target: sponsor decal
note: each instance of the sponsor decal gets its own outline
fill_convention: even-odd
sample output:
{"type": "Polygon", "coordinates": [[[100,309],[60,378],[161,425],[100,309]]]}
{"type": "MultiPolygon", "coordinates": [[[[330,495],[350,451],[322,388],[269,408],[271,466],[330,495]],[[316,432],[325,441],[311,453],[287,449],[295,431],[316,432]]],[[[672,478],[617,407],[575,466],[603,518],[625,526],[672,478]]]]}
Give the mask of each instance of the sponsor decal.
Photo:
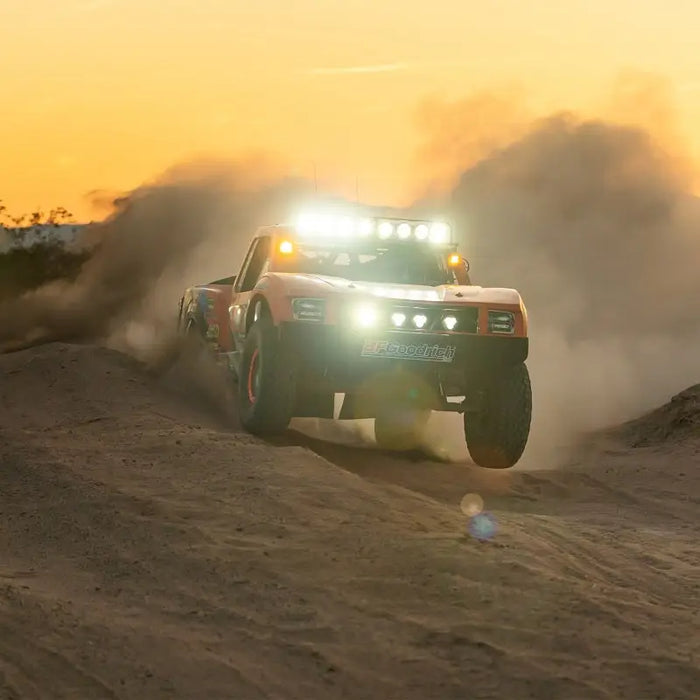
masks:
{"type": "Polygon", "coordinates": [[[206,293],[201,293],[197,299],[197,304],[200,312],[205,316],[214,310],[215,304],[215,299],[211,296],[206,293]]]}
{"type": "Polygon", "coordinates": [[[405,343],[383,340],[365,340],[361,353],[362,357],[381,357],[397,359],[451,363],[456,355],[457,347],[425,343],[419,344],[405,343]]]}

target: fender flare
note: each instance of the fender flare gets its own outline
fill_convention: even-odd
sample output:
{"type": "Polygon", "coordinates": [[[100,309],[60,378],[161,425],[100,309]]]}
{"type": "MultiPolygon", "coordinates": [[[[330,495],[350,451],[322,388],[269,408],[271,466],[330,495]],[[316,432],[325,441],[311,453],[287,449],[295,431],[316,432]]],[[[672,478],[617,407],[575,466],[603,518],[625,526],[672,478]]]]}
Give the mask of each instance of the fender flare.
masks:
{"type": "Polygon", "coordinates": [[[275,318],[272,311],[272,307],[266,294],[261,291],[257,291],[252,298],[246,312],[246,317],[245,328],[246,334],[252,325],[258,318],[262,314],[267,315],[271,320],[274,326],[278,326],[278,319],[275,318]]]}

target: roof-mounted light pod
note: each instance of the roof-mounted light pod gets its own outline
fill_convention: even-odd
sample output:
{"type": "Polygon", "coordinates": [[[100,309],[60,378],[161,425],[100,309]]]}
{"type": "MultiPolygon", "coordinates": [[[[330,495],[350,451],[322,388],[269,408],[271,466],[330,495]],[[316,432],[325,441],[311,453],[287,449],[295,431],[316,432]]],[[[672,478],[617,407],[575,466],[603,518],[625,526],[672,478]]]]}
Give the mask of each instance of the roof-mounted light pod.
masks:
{"type": "Polygon", "coordinates": [[[320,212],[303,213],[296,221],[296,232],[303,237],[325,237],[345,239],[353,236],[366,238],[373,236],[383,241],[391,240],[428,242],[438,245],[443,245],[451,242],[451,230],[448,224],[442,221],[414,221],[382,217],[374,218],[370,217],[358,218],[348,215],[336,215],[320,212]]]}

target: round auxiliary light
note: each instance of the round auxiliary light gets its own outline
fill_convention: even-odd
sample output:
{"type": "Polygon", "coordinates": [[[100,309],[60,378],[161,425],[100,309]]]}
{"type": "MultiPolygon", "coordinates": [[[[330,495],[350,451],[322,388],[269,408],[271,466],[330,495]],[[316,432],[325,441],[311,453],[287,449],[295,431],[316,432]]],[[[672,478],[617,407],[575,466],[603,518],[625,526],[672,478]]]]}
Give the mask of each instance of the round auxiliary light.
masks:
{"type": "Polygon", "coordinates": [[[397,234],[400,239],[404,240],[409,238],[411,234],[411,227],[408,223],[404,223],[399,224],[397,230],[397,234]]]}
{"type": "Polygon", "coordinates": [[[394,326],[401,327],[405,323],[406,319],[405,314],[399,313],[395,313],[391,315],[391,320],[394,326]]]}
{"type": "Polygon", "coordinates": [[[426,316],[422,314],[418,314],[413,317],[413,323],[417,328],[422,329],[426,324],[428,320],[426,316]]]}
{"type": "Polygon", "coordinates": [[[359,234],[363,236],[367,236],[371,234],[374,230],[374,222],[370,219],[364,219],[359,221],[358,226],[358,230],[359,234]]]}
{"type": "Polygon", "coordinates": [[[338,220],[337,226],[338,234],[342,236],[348,236],[352,235],[353,231],[353,220],[349,217],[343,217],[338,220]]]}
{"type": "Polygon", "coordinates": [[[323,223],[323,219],[321,216],[314,214],[303,214],[298,218],[296,227],[300,234],[307,235],[317,233],[321,230],[323,223]]]}
{"type": "Polygon", "coordinates": [[[450,331],[454,330],[457,324],[457,318],[454,316],[446,316],[443,320],[443,324],[446,329],[450,331]]]}
{"type": "Polygon", "coordinates": [[[394,229],[393,225],[389,222],[385,221],[380,224],[378,230],[379,237],[382,239],[388,239],[393,235],[394,229]]]}
{"type": "Polygon", "coordinates": [[[329,215],[322,215],[318,217],[318,224],[314,232],[323,235],[331,235],[334,233],[337,223],[333,216],[329,215]]]}
{"type": "Polygon", "coordinates": [[[417,240],[426,240],[429,235],[429,227],[425,224],[419,224],[415,229],[414,234],[417,240]]]}
{"type": "Polygon", "coordinates": [[[450,229],[448,225],[441,222],[433,223],[430,229],[430,240],[435,243],[446,243],[449,241],[450,229]]]}

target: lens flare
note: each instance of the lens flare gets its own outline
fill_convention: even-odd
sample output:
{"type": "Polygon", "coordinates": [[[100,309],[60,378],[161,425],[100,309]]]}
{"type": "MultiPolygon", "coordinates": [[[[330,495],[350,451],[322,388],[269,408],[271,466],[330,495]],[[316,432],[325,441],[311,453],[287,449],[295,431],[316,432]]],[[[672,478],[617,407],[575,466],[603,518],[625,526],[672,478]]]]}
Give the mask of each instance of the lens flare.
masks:
{"type": "Polygon", "coordinates": [[[484,507],[484,500],[479,494],[473,493],[468,493],[463,496],[460,503],[460,508],[464,514],[471,518],[482,512],[484,507]]]}
{"type": "Polygon", "coordinates": [[[470,519],[468,526],[468,530],[472,537],[481,541],[485,541],[493,538],[497,531],[497,524],[494,516],[486,512],[481,512],[470,519]]]}

